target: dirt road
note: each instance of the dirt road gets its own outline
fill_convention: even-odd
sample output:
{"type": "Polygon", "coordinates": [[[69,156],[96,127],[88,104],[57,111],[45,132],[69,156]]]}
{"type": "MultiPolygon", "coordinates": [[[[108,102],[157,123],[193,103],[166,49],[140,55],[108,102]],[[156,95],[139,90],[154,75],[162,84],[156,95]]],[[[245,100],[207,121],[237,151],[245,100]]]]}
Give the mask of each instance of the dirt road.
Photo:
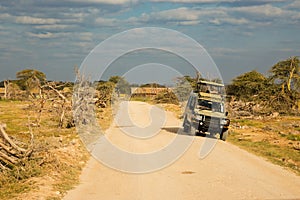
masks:
{"type": "MultiPolygon", "coordinates": [[[[300,177],[290,172],[283,169],[226,142],[218,141],[212,152],[205,159],[199,159],[199,151],[206,138],[202,137],[195,137],[193,143],[183,156],[174,163],[162,169],[155,172],[142,174],[131,174],[118,171],[105,166],[93,158],[90,159],[82,173],[81,178],[81,184],[65,196],[65,200],[87,199],[96,200],[109,199],[120,200],[150,200],[157,199],[172,200],[176,199],[180,200],[217,199],[300,199],[300,177]]],[[[165,123],[158,133],[150,138],[146,139],[137,139],[124,134],[120,129],[120,124],[112,126],[107,132],[107,136],[112,143],[129,152],[142,153],[151,152],[161,148],[173,141],[176,136],[184,140],[188,136],[175,134],[180,126],[180,121],[174,117],[171,113],[167,113],[165,123]]],[[[129,106],[129,113],[132,120],[140,126],[147,126],[151,120],[148,114],[151,106],[147,104],[139,102],[131,102],[129,106]]]]}

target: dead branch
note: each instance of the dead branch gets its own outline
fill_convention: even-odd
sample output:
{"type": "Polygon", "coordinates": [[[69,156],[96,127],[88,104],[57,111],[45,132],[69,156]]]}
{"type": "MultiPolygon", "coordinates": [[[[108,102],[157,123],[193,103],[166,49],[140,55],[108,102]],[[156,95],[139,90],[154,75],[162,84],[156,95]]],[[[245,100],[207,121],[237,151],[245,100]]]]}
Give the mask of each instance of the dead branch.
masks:
{"type": "Polygon", "coordinates": [[[13,148],[9,147],[2,142],[4,141],[1,141],[0,144],[0,151],[2,149],[7,152],[13,155],[17,155],[17,151],[14,151],[13,148]]]}
{"type": "MultiPolygon", "coordinates": [[[[51,85],[49,84],[45,85],[40,87],[43,88],[49,88],[57,94],[60,99],[62,99],[62,102],[58,104],[60,104],[60,109],[59,113],[60,113],[59,123],[59,127],[62,127],[64,123],[64,120],[66,116],[66,110],[69,108],[67,107],[72,105],[72,102],[67,99],[61,92],[51,85]]],[[[57,101],[53,100],[56,102],[59,102],[57,101]]]]}
{"type": "Polygon", "coordinates": [[[5,162],[5,160],[8,161],[13,164],[17,164],[19,162],[13,157],[9,156],[4,153],[0,151],[0,159],[4,159],[5,162]]]}
{"type": "Polygon", "coordinates": [[[51,89],[62,99],[67,102],[69,102],[67,98],[60,92],[55,88],[52,86],[48,84],[43,86],[42,87],[42,88],[47,87],[51,89]]]}
{"type": "Polygon", "coordinates": [[[4,84],[5,92],[4,90],[5,94],[4,95],[4,99],[7,99],[8,97],[8,89],[9,81],[8,80],[4,80],[4,84]]]}
{"type": "Polygon", "coordinates": [[[27,150],[16,145],[9,137],[6,133],[5,131],[6,125],[2,124],[0,124],[0,132],[1,136],[5,139],[4,140],[8,142],[9,144],[10,145],[18,151],[23,153],[27,151],[27,150]]]}
{"type": "Polygon", "coordinates": [[[0,123],[0,161],[1,169],[5,169],[10,167],[7,166],[12,165],[17,165],[23,161],[24,159],[29,157],[33,151],[33,135],[30,128],[31,138],[31,145],[26,149],[18,145],[10,138],[6,132],[6,125],[0,123]]]}

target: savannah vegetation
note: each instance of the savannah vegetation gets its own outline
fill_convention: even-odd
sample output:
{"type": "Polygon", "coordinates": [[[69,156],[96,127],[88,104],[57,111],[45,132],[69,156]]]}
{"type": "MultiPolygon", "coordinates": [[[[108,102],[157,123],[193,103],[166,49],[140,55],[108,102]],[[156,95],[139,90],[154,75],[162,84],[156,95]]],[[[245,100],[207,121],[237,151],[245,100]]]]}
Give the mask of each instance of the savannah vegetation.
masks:
{"type": "Polygon", "coordinates": [[[270,114],[273,112],[278,112],[281,114],[285,114],[289,115],[294,114],[296,115],[299,114],[300,106],[300,62],[298,57],[291,57],[287,59],[279,62],[270,68],[269,73],[267,76],[260,73],[254,70],[243,74],[233,79],[231,83],[227,87],[227,95],[233,98],[233,100],[238,101],[251,103],[253,105],[249,110],[250,114],[270,114]]]}
{"type": "Polygon", "coordinates": [[[228,141],[241,147],[253,153],[266,158],[274,163],[285,167],[295,172],[300,175],[300,83],[300,62],[298,57],[291,57],[285,60],[280,61],[270,68],[268,75],[264,75],[256,71],[251,71],[243,74],[233,79],[230,85],[227,86],[228,104],[228,108],[231,120],[231,129],[228,141]]]}
{"type": "MultiPolygon", "coordinates": [[[[123,78],[119,76],[113,76],[107,81],[99,81],[91,83],[82,76],[75,70],[78,84],[87,88],[94,84],[96,91],[85,90],[86,93],[95,92],[92,99],[85,99],[83,95],[77,97],[84,101],[76,102],[72,99],[76,85],[71,82],[60,82],[47,80],[46,74],[35,69],[26,69],[16,73],[16,80],[3,80],[0,85],[4,92],[0,100],[0,199],[29,199],[41,197],[51,199],[60,199],[64,196],[65,192],[75,186],[78,182],[80,173],[89,157],[82,142],[77,135],[75,127],[76,122],[82,125],[89,123],[71,110],[89,111],[89,109],[95,109],[98,122],[104,130],[109,128],[112,118],[112,112],[111,105],[117,97],[125,98],[129,96],[131,87],[146,87],[162,88],[166,87],[155,83],[140,85],[131,85],[123,78]],[[87,107],[91,104],[97,106],[87,107]]],[[[289,168],[297,173],[300,173],[300,129],[299,125],[300,101],[300,70],[298,57],[290,57],[272,66],[267,75],[254,71],[247,72],[233,79],[231,83],[226,86],[227,94],[227,110],[229,111],[232,124],[228,141],[266,158],[275,163],[289,168]]],[[[167,110],[174,111],[178,117],[182,111],[182,106],[191,89],[196,86],[196,78],[186,76],[176,78],[176,87],[173,91],[163,90],[152,98],[144,97],[134,97],[129,100],[140,100],[155,104],[160,104],[167,110]]]]}

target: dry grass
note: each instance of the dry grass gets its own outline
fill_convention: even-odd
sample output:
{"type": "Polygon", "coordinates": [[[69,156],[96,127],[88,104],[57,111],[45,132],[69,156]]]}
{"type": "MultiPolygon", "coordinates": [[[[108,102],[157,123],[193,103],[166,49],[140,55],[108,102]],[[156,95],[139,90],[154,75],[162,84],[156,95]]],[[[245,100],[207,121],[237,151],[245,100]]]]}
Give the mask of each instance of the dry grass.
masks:
{"type": "Polygon", "coordinates": [[[300,134],[299,125],[300,117],[281,117],[274,119],[270,118],[256,119],[240,119],[232,120],[231,132],[229,138],[228,136],[228,141],[241,147],[253,153],[264,157],[274,163],[285,167],[295,172],[300,175],[300,134]]]}
{"type": "Polygon", "coordinates": [[[110,127],[113,120],[112,108],[110,107],[106,107],[108,108],[99,108],[96,110],[98,122],[103,131],[107,130],[110,127]]]}
{"type": "Polygon", "coordinates": [[[158,106],[159,106],[166,110],[167,111],[173,112],[177,118],[180,118],[178,119],[182,118],[184,110],[183,109],[180,105],[170,104],[158,104],[158,106]]]}
{"type": "MultiPolygon", "coordinates": [[[[76,133],[75,128],[65,129],[67,128],[58,128],[58,120],[55,113],[47,112],[42,113],[42,122],[40,127],[33,127],[34,141],[34,152],[28,161],[26,161],[24,166],[17,166],[10,170],[0,172],[0,199],[61,199],[65,192],[73,187],[78,183],[80,173],[88,158],[88,155],[76,133]]],[[[28,116],[32,122],[35,117],[28,109],[30,102],[12,101],[0,101],[0,122],[7,124],[7,133],[21,142],[28,142],[30,138],[28,132],[28,116]]]]}

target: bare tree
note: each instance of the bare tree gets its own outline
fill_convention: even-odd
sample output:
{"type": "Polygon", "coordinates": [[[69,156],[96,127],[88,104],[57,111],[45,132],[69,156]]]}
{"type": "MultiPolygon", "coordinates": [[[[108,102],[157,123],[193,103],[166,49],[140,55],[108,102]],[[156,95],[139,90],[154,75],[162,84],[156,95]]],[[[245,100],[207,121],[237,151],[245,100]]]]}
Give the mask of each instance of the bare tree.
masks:
{"type": "Polygon", "coordinates": [[[4,99],[7,99],[8,87],[9,81],[8,80],[4,80],[4,99]]]}

